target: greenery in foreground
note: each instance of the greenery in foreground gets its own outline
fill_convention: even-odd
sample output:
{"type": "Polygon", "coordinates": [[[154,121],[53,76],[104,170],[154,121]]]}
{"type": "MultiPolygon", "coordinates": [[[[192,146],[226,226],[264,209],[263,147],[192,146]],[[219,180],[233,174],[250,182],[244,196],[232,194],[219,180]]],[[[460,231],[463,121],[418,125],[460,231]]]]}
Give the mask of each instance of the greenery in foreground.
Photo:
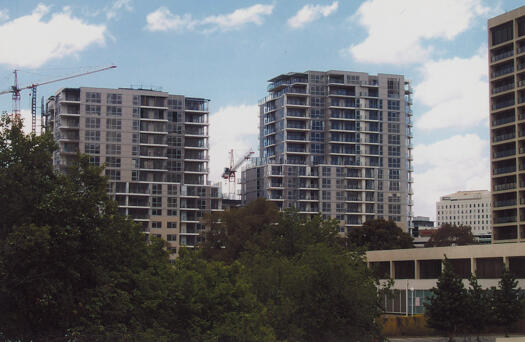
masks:
{"type": "Polygon", "coordinates": [[[443,272],[439,278],[436,287],[432,289],[432,294],[429,303],[425,304],[426,310],[425,314],[428,319],[427,324],[432,328],[444,333],[449,337],[449,341],[453,341],[455,336],[462,333],[472,333],[477,335],[479,340],[479,334],[489,326],[498,326],[503,327],[506,337],[514,323],[522,318],[525,308],[525,297],[521,294],[515,277],[507,271],[503,272],[498,288],[483,290],[474,276],[469,279],[469,289],[465,288],[461,278],[454,273],[451,263],[445,258],[443,272]]]}
{"type": "Polygon", "coordinates": [[[363,263],[363,254],[346,248],[337,234],[336,222],[302,218],[293,212],[281,213],[270,203],[260,199],[246,207],[209,217],[213,226],[203,246],[197,251],[182,250],[180,258],[171,264],[162,241],[155,239],[146,242],[138,226],[118,213],[116,205],[106,196],[106,180],[100,176],[101,168],[90,166],[85,157],[79,156],[66,175],[53,172],[51,159],[55,146],[51,135],[25,136],[20,125],[3,118],[0,127],[0,238],[0,339],[27,341],[99,341],[104,340],[211,341],[364,341],[375,339],[380,335],[374,320],[379,313],[375,280],[363,263]]]}

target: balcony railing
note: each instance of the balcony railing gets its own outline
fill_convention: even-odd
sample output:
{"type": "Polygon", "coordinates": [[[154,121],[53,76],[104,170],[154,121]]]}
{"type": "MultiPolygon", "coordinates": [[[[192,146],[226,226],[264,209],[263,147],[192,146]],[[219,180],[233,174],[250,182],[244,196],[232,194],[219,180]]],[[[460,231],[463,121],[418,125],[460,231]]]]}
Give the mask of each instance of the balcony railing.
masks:
{"type": "Polygon", "coordinates": [[[493,120],[492,122],[493,126],[497,126],[512,122],[514,122],[514,116],[512,115],[513,116],[502,117],[504,118],[493,120]]]}
{"type": "Polygon", "coordinates": [[[506,67],[493,72],[492,71],[492,76],[493,78],[501,76],[507,74],[512,73],[514,70],[514,66],[508,66],[510,67],[506,67]]]}
{"type": "Polygon", "coordinates": [[[513,55],[513,51],[511,50],[505,52],[492,56],[491,61],[493,62],[509,57],[513,55]]]}
{"type": "Polygon", "coordinates": [[[514,172],[516,171],[516,167],[514,166],[506,166],[508,167],[503,167],[495,168],[494,167],[493,172],[495,175],[500,174],[514,172]]]}
{"type": "Polygon", "coordinates": [[[500,207],[511,206],[516,205],[517,202],[516,199],[510,199],[506,200],[502,200],[496,201],[494,203],[494,207],[500,207]]]}
{"type": "Polygon", "coordinates": [[[514,88],[514,83],[509,83],[498,87],[494,87],[492,90],[492,94],[500,93],[514,88]]]}
{"type": "Polygon", "coordinates": [[[494,219],[494,223],[497,224],[501,223],[516,222],[517,218],[517,216],[513,215],[514,216],[510,216],[496,217],[494,219]]]}
{"type": "Polygon", "coordinates": [[[517,154],[515,149],[508,149],[506,150],[505,150],[494,152],[494,158],[501,158],[517,154]]]}
{"type": "Polygon", "coordinates": [[[495,184],[494,187],[494,191],[501,191],[515,189],[516,187],[516,183],[505,183],[501,184],[495,184]]]}
{"type": "Polygon", "coordinates": [[[492,106],[492,110],[497,110],[505,107],[514,105],[515,102],[514,99],[510,99],[512,100],[508,100],[494,103],[492,106]]]}

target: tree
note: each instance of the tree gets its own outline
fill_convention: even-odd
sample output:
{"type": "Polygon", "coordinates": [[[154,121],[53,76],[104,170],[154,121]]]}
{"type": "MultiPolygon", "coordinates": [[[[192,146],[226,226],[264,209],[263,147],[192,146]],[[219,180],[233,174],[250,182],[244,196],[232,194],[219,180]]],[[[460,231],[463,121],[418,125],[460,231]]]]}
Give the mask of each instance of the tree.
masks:
{"type": "Polygon", "coordinates": [[[363,247],[369,251],[376,250],[402,249],[407,248],[413,248],[413,238],[399,227],[391,220],[387,221],[383,219],[367,220],[362,226],[362,227],[349,229],[347,236],[348,245],[352,248],[359,247],[363,247]]]}
{"type": "Polygon", "coordinates": [[[479,334],[491,323],[491,319],[490,296],[490,291],[482,289],[478,282],[477,278],[473,275],[469,278],[469,287],[467,291],[467,307],[468,313],[465,317],[465,325],[470,332],[476,334],[478,342],[480,341],[479,334]]]}
{"type": "Polygon", "coordinates": [[[520,293],[521,289],[517,287],[518,283],[514,275],[507,270],[505,270],[498,284],[498,288],[493,292],[494,296],[493,301],[495,322],[504,327],[505,336],[508,337],[508,334],[513,324],[522,318],[525,306],[524,302],[525,298],[523,294],[520,293]]]}
{"type": "Polygon", "coordinates": [[[431,289],[432,295],[427,303],[425,303],[427,323],[430,327],[447,334],[449,341],[454,341],[454,336],[465,326],[465,318],[469,313],[468,309],[467,294],[461,278],[456,275],[453,271],[452,266],[445,256],[444,265],[444,269],[437,281],[437,287],[431,289]]]}
{"type": "Polygon", "coordinates": [[[476,242],[472,234],[470,226],[458,226],[445,223],[441,227],[434,231],[430,238],[425,245],[425,247],[439,247],[457,245],[466,245],[475,244],[476,242]]]}

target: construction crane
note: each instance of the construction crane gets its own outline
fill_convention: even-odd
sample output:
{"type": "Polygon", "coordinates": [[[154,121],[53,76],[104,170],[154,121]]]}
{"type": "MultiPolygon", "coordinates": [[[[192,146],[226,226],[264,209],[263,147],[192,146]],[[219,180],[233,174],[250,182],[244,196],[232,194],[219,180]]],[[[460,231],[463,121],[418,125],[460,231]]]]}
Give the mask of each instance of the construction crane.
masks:
{"type": "Polygon", "coordinates": [[[0,95],[12,93],[12,116],[17,119],[20,119],[20,93],[22,90],[31,89],[32,91],[32,103],[31,107],[32,121],[32,132],[36,134],[36,128],[37,96],[37,87],[40,86],[83,76],[107,70],[116,68],[116,65],[113,65],[105,67],[96,69],[86,72],[76,74],[43,82],[35,83],[25,86],[19,88],[18,81],[18,70],[14,69],[14,83],[9,90],[4,91],[0,91],[0,95]]]}
{"type": "Polygon", "coordinates": [[[229,151],[230,157],[230,163],[229,167],[225,167],[221,177],[229,182],[229,195],[233,195],[235,187],[235,182],[236,172],[241,165],[246,161],[250,159],[250,156],[255,153],[250,149],[250,151],[245,153],[240,160],[235,163],[234,160],[234,151],[233,149],[229,151]],[[233,183],[233,188],[232,186],[233,183]]]}

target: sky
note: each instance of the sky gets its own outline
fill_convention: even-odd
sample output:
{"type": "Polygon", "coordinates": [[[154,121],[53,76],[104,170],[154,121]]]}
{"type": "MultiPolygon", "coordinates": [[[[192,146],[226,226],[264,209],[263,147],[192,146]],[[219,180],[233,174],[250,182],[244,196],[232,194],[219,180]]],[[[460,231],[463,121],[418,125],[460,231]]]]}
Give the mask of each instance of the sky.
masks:
{"type": "MultiPolygon", "coordinates": [[[[487,19],[523,5],[520,0],[398,0],[334,1],[262,0],[258,1],[208,0],[199,1],[121,0],[62,1],[0,0],[0,91],[9,89],[13,82],[13,69],[19,69],[19,85],[27,85],[114,64],[118,68],[40,87],[38,96],[49,97],[59,88],[84,86],[113,88],[136,86],[151,87],[176,94],[210,99],[210,180],[219,182],[222,169],[229,164],[229,150],[234,149],[237,158],[252,148],[258,155],[258,100],[266,95],[267,79],[288,72],[340,70],[401,74],[411,80],[414,91],[414,214],[435,218],[435,203],[441,196],[460,190],[489,189],[490,182],[487,35],[487,19]]],[[[21,107],[25,117],[29,117],[30,97],[27,91],[22,93],[21,107]]],[[[0,94],[0,112],[11,110],[11,96],[0,94]]]]}

